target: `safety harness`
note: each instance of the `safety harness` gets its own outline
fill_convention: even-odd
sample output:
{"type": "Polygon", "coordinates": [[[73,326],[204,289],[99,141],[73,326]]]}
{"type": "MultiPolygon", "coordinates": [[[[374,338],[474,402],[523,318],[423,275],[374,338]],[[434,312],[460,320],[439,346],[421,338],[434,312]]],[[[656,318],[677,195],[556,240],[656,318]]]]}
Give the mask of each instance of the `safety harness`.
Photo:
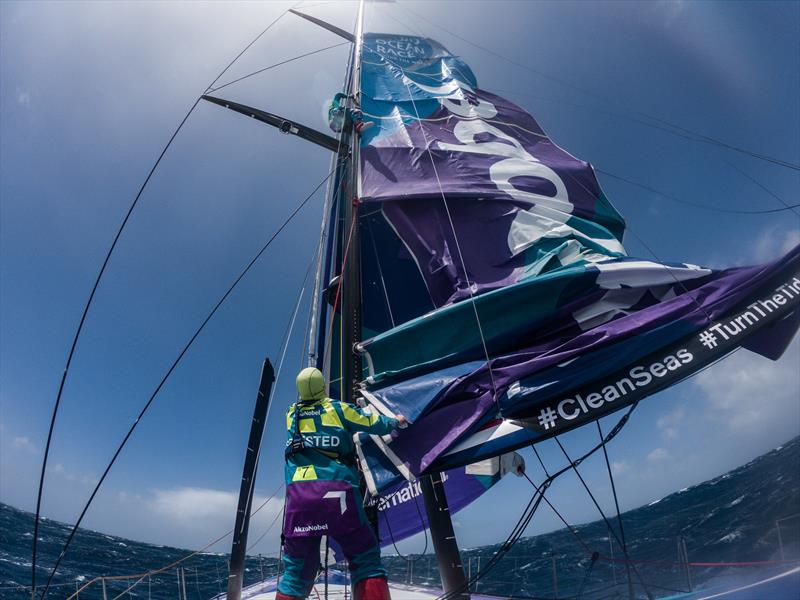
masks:
{"type": "Polygon", "coordinates": [[[306,401],[300,400],[295,404],[293,421],[292,437],[289,444],[285,447],[285,460],[288,462],[291,457],[306,450],[312,450],[317,452],[328,458],[339,462],[344,465],[351,466],[356,464],[354,453],[343,454],[338,452],[323,450],[312,445],[306,444],[303,434],[299,430],[299,413],[302,405],[306,405],[311,406],[321,400],[314,400],[306,401]]]}

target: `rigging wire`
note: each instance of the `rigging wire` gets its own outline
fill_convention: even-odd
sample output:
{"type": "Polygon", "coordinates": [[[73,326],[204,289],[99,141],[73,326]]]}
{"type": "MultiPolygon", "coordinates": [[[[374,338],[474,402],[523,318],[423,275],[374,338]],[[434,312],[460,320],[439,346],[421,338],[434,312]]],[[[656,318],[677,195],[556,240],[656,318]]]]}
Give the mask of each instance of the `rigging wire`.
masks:
{"type": "MultiPolygon", "coordinates": [[[[74,354],[90,308],[101,280],[122,233],[126,226],[137,204],[149,182],[167,151],[200,101],[198,97],[180,122],[148,173],[127,211],[106,254],[100,269],[96,277],[72,340],[63,372],[60,381],[50,420],[38,486],[32,545],[31,578],[31,599],[36,600],[36,573],[38,538],[44,482],[45,475],[54,428],[63,392],[74,354]]],[[[212,82],[207,89],[211,88],[230,68],[234,63],[284,16],[289,10],[285,10],[260,33],[228,64],[212,82]]]]}
{"type": "Polygon", "coordinates": [[[784,206],[799,216],[800,214],[796,209],[798,205],[789,205],[786,201],[753,177],[729,161],[725,161],[728,166],[750,181],[771,196],[780,202],[784,206]]]}
{"type": "Polygon", "coordinates": [[[141,420],[170,376],[207,324],[244,277],[276,238],[291,221],[333,174],[332,170],[293,211],[261,248],[232,283],[185,345],[164,375],[130,427],[108,464],[83,508],[67,539],[49,576],[41,598],[44,599],[53,577],[92,502],[109,472],[126,444],[141,420]]]}
{"type": "MultiPolygon", "coordinates": [[[[169,564],[154,570],[143,573],[132,574],[116,576],[101,576],[91,579],[65,599],[77,598],[82,591],[94,583],[103,579],[108,580],[117,580],[138,578],[142,578],[161,573],[174,567],[205,551],[215,544],[221,541],[233,533],[233,528],[226,533],[211,541],[201,548],[169,564]]],[[[266,505],[277,493],[283,485],[282,483],[262,504],[251,513],[251,517],[255,515],[266,506],[266,505]]],[[[123,594],[127,592],[138,584],[138,582],[118,596],[111,600],[116,600],[123,594]]],[[[73,581],[60,584],[54,584],[50,587],[65,585],[72,585],[73,581]]]]}
{"type": "Polygon", "coordinates": [[[426,149],[439,190],[455,243],[457,252],[463,273],[475,317],[478,332],[480,337],[492,388],[492,399],[498,413],[502,418],[502,410],[499,400],[497,386],[495,380],[490,357],[483,329],[477,308],[473,286],[468,273],[458,237],[443,187],[436,167],[436,163],[430,149],[430,144],[412,91],[408,83],[408,78],[403,67],[389,60],[385,57],[380,58],[391,64],[403,73],[406,88],[415,113],[415,118],[419,122],[426,149]]]}
{"type": "Polygon", "coordinates": [[[254,541],[246,551],[249,552],[270,532],[272,528],[278,520],[282,515],[282,511],[276,514],[273,520],[263,533],[254,541]]]}
{"type": "Polygon", "coordinates": [[[289,59],[278,62],[235,79],[219,86],[207,90],[206,93],[212,93],[236,83],[240,82],[251,77],[272,69],[319,53],[351,43],[350,41],[345,41],[302,54],[289,59]]]}
{"type": "MultiPolygon", "coordinates": [[[[246,46],[242,49],[207,87],[204,93],[208,93],[217,82],[252,46],[288,13],[290,9],[286,9],[277,17],[246,46]]],[[[291,8],[295,8],[298,4],[294,4],[291,8]]]]}
{"type": "MultiPolygon", "coordinates": [[[[690,293],[689,289],[686,285],[683,280],[679,279],[673,271],[632,228],[627,222],[626,225],[626,230],[636,237],[640,243],[655,259],[664,269],[695,305],[704,315],[709,323],[714,321],[706,309],[699,301],[695,295],[690,293]]],[[[579,180],[567,171],[567,174],[573,182],[577,183],[584,191],[593,196],[592,192],[579,180]]]]}
{"type": "MultiPolygon", "coordinates": [[[[271,393],[269,406],[272,407],[274,396],[278,386],[289,344],[299,310],[306,290],[308,278],[318,254],[318,246],[315,250],[304,275],[295,305],[285,330],[279,350],[280,357],[271,393]]],[[[247,550],[251,550],[271,529],[277,520],[279,513],[267,529],[247,550]]],[[[256,457],[255,472],[257,471],[260,460],[261,450],[261,440],[259,444],[258,452],[256,457]]],[[[252,488],[255,484],[255,476],[251,480],[251,494],[252,488]]],[[[269,409],[264,423],[269,419],[269,409]]]]}
{"type": "Polygon", "coordinates": [[[787,210],[793,210],[800,207],[800,204],[790,205],[784,203],[785,207],[779,208],[756,210],[732,209],[717,207],[691,201],[662,192],[652,187],[595,167],[594,170],[599,173],[645,190],[651,193],[676,202],[705,210],[722,213],[745,215],[769,214],[783,212],[787,210]]]}
{"type": "MultiPolygon", "coordinates": [[[[769,214],[783,211],[785,209],[748,210],[727,209],[690,201],[665,193],[646,185],[625,178],[595,167],[595,171],[658,195],[672,201],[702,209],[721,213],[740,214],[769,214]]],[[[557,102],[562,105],[566,103],[581,108],[598,111],[617,117],[629,119],[637,123],[676,135],[691,141],[704,141],[699,138],[699,134],[694,134],[690,132],[682,133],[677,132],[662,125],[621,113],[604,109],[595,108],[568,101],[558,100],[557,102]]],[[[787,210],[793,210],[800,207],[800,204],[790,205],[757,181],[730,163],[726,163],[781,202],[787,210]]],[[[551,100],[537,95],[518,91],[497,89],[498,92],[512,93],[547,100],[551,100]]],[[[386,16],[398,23],[408,27],[423,36],[427,35],[416,27],[403,23],[387,12],[386,16]]],[[[458,38],[470,43],[472,42],[463,38],[458,38]]],[[[514,126],[510,123],[502,123],[505,125],[514,126]]],[[[411,13],[410,9],[404,9],[411,13]]]]}
{"type": "MultiPolygon", "coordinates": [[[[614,100],[597,93],[505,56],[454,32],[437,23],[430,20],[400,3],[398,4],[402,10],[468,44],[538,76],[584,94],[611,105],[619,105],[614,100]]],[[[790,169],[800,171],[800,165],[787,161],[755,152],[745,148],[728,143],[713,137],[694,131],[641,111],[632,111],[632,113],[660,123],[688,135],[695,136],[696,141],[725,148],[763,161],[790,169]]]]}
{"type": "MultiPolygon", "coordinates": [[[[409,563],[415,563],[424,558],[428,548],[428,537],[427,532],[428,528],[426,524],[419,506],[418,495],[413,496],[415,507],[419,516],[420,524],[422,525],[421,530],[424,535],[424,547],[421,553],[417,553],[417,559],[410,558],[410,555],[403,555],[401,551],[398,549],[386,511],[379,513],[383,515],[394,549],[399,557],[409,563]]],[[[391,496],[386,497],[391,499],[391,496]]]]}
{"type": "MultiPolygon", "coordinates": [[[[544,500],[559,519],[576,539],[583,548],[591,555],[593,551],[588,545],[580,536],[576,528],[573,527],[548,499],[544,496],[544,500]]],[[[531,478],[523,470],[523,475],[528,482],[536,489],[537,487],[531,478]]]]}
{"type": "MultiPolygon", "coordinates": [[[[514,527],[500,547],[483,568],[468,580],[464,586],[438,597],[437,600],[453,600],[469,589],[473,584],[488,574],[521,537],[541,504],[544,494],[551,484],[559,477],[581,463],[601,448],[602,444],[597,444],[583,455],[566,466],[551,474],[538,486],[534,484],[535,492],[514,527]]],[[[638,401],[630,406],[626,412],[604,438],[605,443],[611,441],[627,424],[631,415],[638,405],[638,401]]]]}
{"type": "MultiPolygon", "coordinates": [[[[615,483],[606,445],[603,443],[603,451],[608,475],[611,486],[615,506],[617,522],[619,528],[623,554],[626,559],[625,566],[629,589],[629,595],[633,598],[633,590],[630,569],[628,562],[629,556],[623,522],[621,515],[615,483]]],[[[595,422],[600,440],[604,440],[599,418],[595,422]]]]}
{"type": "MultiPolygon", "coordinates": [[[[619,545],[623,550],[626,561],[631,561],[627,553],[627,547],[621,541],[619,536],[610,523],[608,519],[585,480],[578,470],[577,465],[573,462],[560,440],[557,436],[553,438],[569,463],[571,468],[576,475],[600,514],[602,519],[609,531],[614,537],[619,545]]],[[[643,579],[633,563],[627,562],[625,564],[631,564],[634,572],[648,597],[652,600],[652,595],[649,591],[643,579]]],[[[600,446],[604,448],[606,444],[605,440],[601,438],[600,446]]]]}
{"type": "Polygon", "coordinates": [[[200,101],[198,97],[185,115],[160,153],[141,186],[123,219],[108,250],[94,282],[71,343],[67,359],[60,381],[51,416],[44,452],[38,488],[34,524],[34,531],[32,545],[32,600],[36,599],[36,576],[38,537],[44,481],[51,443],[55,424],[66,381],[78,341],[97,290],[113,252],[129,219],[143,192],[168,149],[200,101]]]}

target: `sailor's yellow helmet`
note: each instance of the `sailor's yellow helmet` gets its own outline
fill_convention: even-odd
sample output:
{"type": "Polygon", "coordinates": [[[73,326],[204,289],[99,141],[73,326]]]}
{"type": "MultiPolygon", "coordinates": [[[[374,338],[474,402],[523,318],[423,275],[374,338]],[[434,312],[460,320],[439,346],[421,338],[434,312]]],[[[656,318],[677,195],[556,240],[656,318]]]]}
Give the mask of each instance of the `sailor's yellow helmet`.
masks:
{"type": "Polygon", "coordinates": [[[325,384],[323,375],[319,369],[309,367],[302,370],[297,376],[296,383],[301,400],[318,400],[325,397],[325,384]]]}

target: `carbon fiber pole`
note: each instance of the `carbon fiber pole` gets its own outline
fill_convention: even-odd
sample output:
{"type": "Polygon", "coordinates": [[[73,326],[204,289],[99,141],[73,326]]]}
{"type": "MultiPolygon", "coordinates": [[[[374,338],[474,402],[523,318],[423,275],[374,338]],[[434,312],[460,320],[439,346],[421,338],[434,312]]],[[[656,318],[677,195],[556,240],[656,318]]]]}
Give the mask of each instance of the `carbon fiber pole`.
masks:
{"type": "Polygon", "coordinates": [[[265,424],[270,395],[273,383],[275,379],[274,371],[269,359],[265,359],[262,370],[260,383],[247,446],[235,523],[229,568],[227,595],[227,600],[240,600],[243,584],[250,513],[254,489],[259,450],[265,424]]]}

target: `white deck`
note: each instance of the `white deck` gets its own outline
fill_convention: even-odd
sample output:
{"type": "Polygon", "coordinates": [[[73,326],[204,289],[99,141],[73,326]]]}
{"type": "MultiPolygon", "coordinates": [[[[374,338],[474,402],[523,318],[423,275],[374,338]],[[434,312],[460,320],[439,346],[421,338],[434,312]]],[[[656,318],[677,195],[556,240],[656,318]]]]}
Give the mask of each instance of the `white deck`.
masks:
{"type": "MultiPolygon", "coordinates": [[[[392,600],[434,600],[442,594],[441,590],[416,586],[409,586],[390,582],[389,586],[392,600]]],[[[273,578],[245,587],[242,591],[242,600],[274,600],[276,595],[277,581],[273,578]]],[[[329,571],[329,583],[327,589],[327,598],[331,600],[352,600],[353,595],[352,587],[344,583],[345,577],[342,573],[335,571],[329,571]]],[[[322,600],[326,599],[324,579],[320,577],[316,583],[309,597],[310,600],[322,600]]],[[[213,598],[212,600],[225,600],[226,596],[224,593],[213,598]]]]}

